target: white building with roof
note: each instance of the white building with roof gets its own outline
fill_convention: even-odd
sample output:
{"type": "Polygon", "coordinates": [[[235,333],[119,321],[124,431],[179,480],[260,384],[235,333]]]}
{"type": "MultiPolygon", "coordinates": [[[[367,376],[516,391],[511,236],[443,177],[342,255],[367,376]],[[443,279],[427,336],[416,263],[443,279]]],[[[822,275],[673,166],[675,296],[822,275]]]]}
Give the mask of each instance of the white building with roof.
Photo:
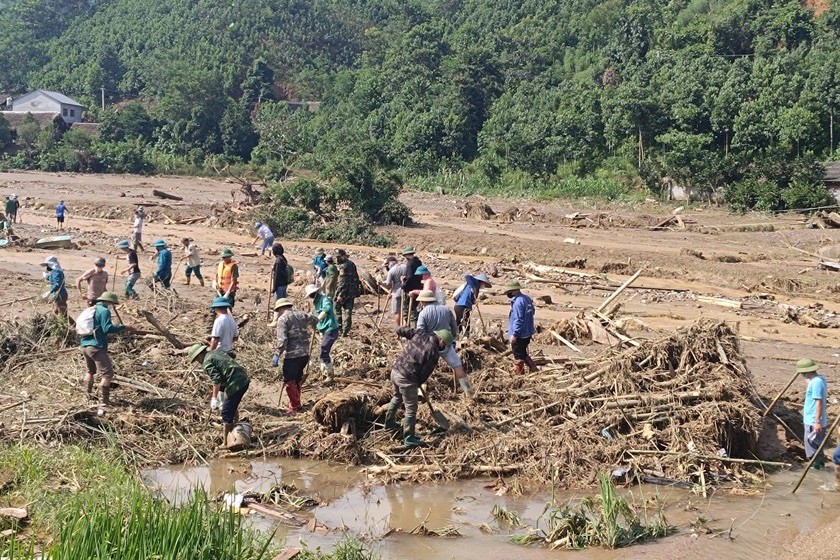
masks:
{"type": "Polygon", "coordinates": [[[50,113],[60,115],[67,124],[81,122],[84,106],[72,99],[60,93],[44,90],[34,90],[12,101],[11,113],[50,113]]]}

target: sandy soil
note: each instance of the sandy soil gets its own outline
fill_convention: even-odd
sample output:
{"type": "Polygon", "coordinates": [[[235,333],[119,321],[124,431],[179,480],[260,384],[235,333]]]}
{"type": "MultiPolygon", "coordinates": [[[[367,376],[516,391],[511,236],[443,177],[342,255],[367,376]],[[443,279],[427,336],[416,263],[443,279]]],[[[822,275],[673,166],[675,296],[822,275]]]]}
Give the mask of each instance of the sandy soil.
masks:
{"type": "MultiPolygon", "coordinates": [[[[526,217],[511,223],[463,218],[459,209],[464,200],[442,195],[407,193],[402,198],[413,211],[416,224],[406,228],[387,228],[396,240],[395,248],[413,244],[447,290],[457,287],[466,271],[498,271],[497,285],[520,275],[513,271],[522,263],[563,266],[571,260],[586,259],[582,273],[597,274],[605,281],[623,282],[635,269],[644,269],[637,284],[657,289],[626,291],[621,315],[639,319],[647,328],[629,331],[632,336],[645,339],[704,317],[722,318],[737,325],[743,338],[743,350],[761,393],[770,399],[791,378],[793,362],[807,355],[822,364],[830,386],[840,386],[839,322],[833,318],[840,313],[840,275],[815,269],[816,259],[791,247],[813,253],[822,245],[840,242],[837,231],[806,230],[799,216],[770,217],[763,215],[736,216],[719,209],[689,207],[683,215],[691,222],[687,230],[651,231],[641,225],[667,216],[673,208],[650,203],[641,207],[576,207],[569,204],[475,199],[490,204],[498,213],[512,206],[522,209],[534,208],[533,221],[526,217]],[[815,328],[766,309],[732,309],[697,301],[697,295],[742,299],[752,298],[814,310],[829,328],[815,328]],[[623,218],[575,228],[563,217],[571,212],[593,213],[597,211],[623,218]],[[742,231],[738,229],[770,229],[774,231],[742,231]],[[687,295],[667,290],[688,289],[687,295]]],[[[143,235],[146,244],[163,237],[175,248],[180,237],[191,236],[203,248],[205,273],[211,277],[219,250],[229,246],[237,253],[242,273],[239,312],[264,312],[271,259],[257,257],[251,244],[253,228],[248,215],[229,212],[233,185],[210,179],[32,173],[0,173],[0,194],[18,193],[23,204],[16,232],[28,241],[56,233],[52,208],[61,199],[69,208],[66,231],[73,235],[79,249],[45,252],[24,246],[0,248],[0,274],[11,280],[8,300],[38,295],[44,290],[39,263],[49,254],[57,253],[71,282],[99,256],[106,256],[112,271],[116,241],[130,236],[131,214],[136,204],[146,204],[150,217],[143,235]],[[166,223],[197,216],[217,216],[207,223],[184,225],[166,223]],[[152,188],[183,196],[183,201],[165,201],[153,197],[152,188]]],[[[598,305],[609,293],[533,282],[524,289],[533,296],[550,296],[553,303],[538,303],[538,322],[547,325],[598,305]]],[[[306,273],[313,250],[322,243],[282,241],[299,276],[306,273]]],[[[484,320],[502,326],[508,313],[504,297],[496,287],[482,305],[484,320]]],[[[359,267],[374,272],[389,250],[348,246],[359,267]]],[[[200,308],[211,300],[211,287],[177,285],[179,295],[200,308]]],[[[46,307],[39,299],[7,305],[7,317],[23,316],[46,307]]],[[[786,398],[790,408],[795,410],[803,388],[796,383],[786,398]]],[[[82,309],[83,301],[71,290],[70,314],[74,316],[82,309]]],[[[544,351],[552,355],[571,355],[565,347],[550,347],[544,351]]],[[[355,321],[372,331],[361,312],[355,321]]],[[[153,263],[141,261],[146,277],[153,263]]],[[[369,309],[376,309],[377,300],[368,298],[369,309]]],[[[149,296],[144,286],[140,296],[149,296]]]]}

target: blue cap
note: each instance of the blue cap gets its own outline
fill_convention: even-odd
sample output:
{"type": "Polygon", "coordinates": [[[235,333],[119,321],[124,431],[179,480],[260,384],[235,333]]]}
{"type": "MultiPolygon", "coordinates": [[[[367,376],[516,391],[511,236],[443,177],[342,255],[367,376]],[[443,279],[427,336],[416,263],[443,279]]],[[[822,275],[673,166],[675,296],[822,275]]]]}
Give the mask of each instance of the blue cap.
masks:
{"type": "Polygon", "coordinates": [[[229,300],[222,296],[216,296],[210,306],[211,309],[220,308],[230,308],[231,304],[229,300]]]}
{"type": "Polygon", "coordinates": [[[259,221],[255,223],[255,227],[258,228],[260,228],[263,224],[259,221]]]}
{"type": "Polygon", "coordinates": [[[162,248],[166,247],[166,243],[164,240],[160,239],[158,240],[156,240],[153,244],[154,247],[158,248],[162,248]]]}
{"type": "Polygon", "coordinates": [[[129,242],[125,240],[120,240],[116,246],[116,248],[121,249],[126,249],[130,247],[130,246],[129,242]]]}
{"type": "Polygon", "coordinates": [[[426,274],[430,274],[429,270],[426,266],[422,265],[416,269],[415,276],[421,276],[426,274]]]}

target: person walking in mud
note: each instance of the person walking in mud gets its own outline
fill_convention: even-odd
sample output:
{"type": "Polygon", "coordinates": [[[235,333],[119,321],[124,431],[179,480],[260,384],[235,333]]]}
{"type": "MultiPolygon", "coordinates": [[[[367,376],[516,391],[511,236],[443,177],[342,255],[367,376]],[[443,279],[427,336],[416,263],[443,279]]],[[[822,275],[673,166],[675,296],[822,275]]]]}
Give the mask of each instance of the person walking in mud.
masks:
{"type": "Polygon", "coordinates": [[[140,204],[135,211],[133,219],[131,244],[134,251],[140,250],[145,253],[146,251],[142,244],[142,233],[144,222],[146,216],[144,207],[140,204]]]}
{"type": "Polygon", "coordinates": [[[355,300],[361,293],[361,286],[356,265],[349,259],[348,255],[344,249],[337,249],[336,254],[338,273],[338,279],[335,298],[336,308],[336,314],[340,331],[342,336],[347,336],[352,326],[352,317],[355,300]]]}
{"type": "Polygon", "coordinates": [[[416,299],[421,308],[417,322],[417,330],[430,334],[443,330],[449,330],[452,335],[453,342],[438,354],[453,369],[461,387],[468,396],[473,397],[474,390],[465,371],[463,364],[457,353],[454,341],[458,332],[457,323],[453,311],[439,302],[437,294],[430,290],[422,290],[416,299]]]}
{"type": "Polygon", "coordinates": [[[245,369],[228,354],[219,350],[210,350],[206,344],[193,344],[187,351],[188,362],[200,364],[209,377],[212,384],[211,397],[211,411],[220,410],[223,425],[222,440],[222,448],[227,445],[228,434],[233,430],[235,424],[238,420],[238,409],[242,399],[249,387],[250,379],[245,369]],[[226,397],[220,399],[222,392],[226,397]]]}
{"type": "Polygon", "coordinates": [[[302,407],[301,400],[301,391],[304,372],[310,358],[309,352],[310,344],[310,327],[314,328],[318,321],[314,315],[300,311],[294,310],[292,302],[284,297],[275,302],[274,306],[276,322],[276,344],[272,362],[272,367],[278,367],[282,361],[282,369],[283,381],[290,403],[287,414],[292,415],[300,411],[302,407]]]}
{"type": "Polygon", "coordinates": [[[62,199],[58,204],[55,209],[55,214],[57,229],[62,230],[64,229],[65,216],[68,210],[62,199]]]}
{"type": "Polygon", "coordinates": [[[215,316],[210,336],[209,350],[220,350],[234,357],[233,350],[233,342],[238,339],[238,325],[229,312],[231,306],[229,301],[221,296],[217,296],[213,301],[210,307],[215,316]]]}
{"type": "MultiPolygon", "coordinates": [[[[818,372],[819,367],[812,359],[800,359],[796,364],[796,371],[804,377],[807,382],[802,412],[804,428],[804,445],[807,459],[811,459],[816,453],[826,435],[827,419],[827,384],[823,375],[818,372]]],[[[811,467],[818,470],[824,468],[825,459],[821,451],[819,456],[811,467]]]]}
{"type": "Polygon", "coordinates": [[[7,219],[9,223],[13,224],[17,223],[17,219],[20,205],[17,194],[13,194],[7,197],[5,203],[5,211],[7,219]]]}
{"type": "Polygon", "coordinates": [[[53,303],[54,309],[54,313],[60,317],[66,318],[68,315],[67,300],[68,302],[68,293],[65,282],[65,275],[59,263],[58,259],[54,256],[49,256],[42,263],[45,268],[44,278],[50,282],[50,289],[43,295],[44,299],[53,303]]]}
{"type": "Polygon", "coordinates": [[[398,433],[400,427],[396,420],[396,414],[400,404],[404,405],[405,412],[402,428],[405,447],[426,447],[425,443],[416,436],[416,418],[418,403],[419,387],[424,384],[433,372],[438,363],[439,353],[444,351],[454,340],[451,332],[447,329],[436,331],[431,334],[408,327],[401,327],[396,329],[397,336],[409,340],[403,351],[395,361],[390,374],[393,394],[385,418],[385,428],[398,433]]]}
{"type": "Polygon", "coordinates": [[[471,313],[473,306],[478,303],[478,297],[481,289],[486,288],[491,288],[492,286],[488,277],[484,272],[474,276],[470,275],[465,275],[465,282],[461,287],[457,289],[454,295],[455,301],[454,309],[459,330],[461,337],[468,338],[471,334],[471,313]]]}
{"type": "Polygon", "coordinates": [[[189,286],[191,282],[191,278],[193,274],[203,288],[204,280],[201,271],[201,264],[200,247],[195,243],[193,239],[184,237],[181,241],[183,248],[183,254],[176,267],[179,267],[181,262],[186,260],[185,273],[185,285],[189,286]]]}
{"type": "Polygon", "coordinates": [[[318,246],[312,261],[312,266],[316,284],[320,286],[323,285],[326,273],[327,265],[325,258],[326,256],[326,252],[324,248],[318,246]]]}
{"type": "Polygon", "coordinates": [[[511,309],[509,315],[508,334],[514,361],[514,373],[519,375],[523,373],[526,364],[532,373],[537,371],[537,366],[529,354],[528,349],[531,339],[535,331],[534,319],[535,311],[532,299],[521,292],[521,284],[517,281],[512,281],[505,284],[504,291],[510,301],[511,309]]]}
{"type": "Polygon", "coordinates": [[[333,383],[335,368],[331,358],[331,350],[339,336],[339,324],[336,316],[332,299],[328,296],[320,292],[319,288],[314,283],[305,287],[306,297],[313,300],[313,312],[318,320],[316,327],[321,336],[320,351],[319,356],[321,365],[320,366],[324,384],[328,385],[333,383]]]}
{"type": "Polygon", "coordinates": [[[402,325],[402,279],[407,273],[407,266],[406,262],[398,263],[396,256],[389,256],[384,263],[384,268],[386,271],[386,277],[383,285],[389,290],[391,297],[391,311],[394,317],[395,326],[398,327],[402,325]]]}
{"type": "Polygon", "coordinates": [[[338,267],[336,266],[334,257],[330,255],[326,255],[324,259],[327,266],[325,270],[325,274],[323,284],[324,293],[331,299],[334,300],[338,284],[338,278],[339,274],[338,267]]]}
{"type": "Polygon", "coordinates": [[[114,373],[113,363],[108,352],[108,335],[134,331],[133,327],[129,325],[115,325],[112,321],[111,309],[118,304],[118,298],[116,294],[106,291],[99,296],[89,309],[82,312],[76,322],[76,327],[81,339],[80,346],[85,362],[87,371],[84,382],[88,397],[93,400],[94,375],[100,374],[100,415],[103,408],[111,405],[110,396],[111,384],[114,373]]]}
{"type": "Polygon", "coordinates": [[[217,295],[223,297],[230,302],[232,309],[235,305],[236,297],[239,281],[239,269],[238,265],[233,259],[234,254],[230,248],[224,248],[221,253],[221,259],[217,266],[216,276],[213,283],[213,287],[217,295]]]}
{"type": "Polygon", "coordinates": [[[255,226],[257,230],[257,233],[252,243],[256,245],[260,239],[262,241],[260,247],[260,256],[264,256],[266,251],[271,248],[275,240],[275,236],[269,227],[261,222],[256,222],[255,226]]]}
{"type": "Polygon", "coordinates": [[[129,298],[135,299],[139,299],[139,295],[134,288],[141,275],[139,264],[139,259],[135,250],[132,248],[127,240],[122,240],[117,245],[117,249],[122,250],[126,257],[127,267],[122,270],[121,274],[126,276],[125,285],[125,291],[124,295],[129,298]]]}
{"type": "Polygon", "coordinates": [[[272,285],[275,301],[286,297],[288,287],[290,280],[289,274],[290,270],[289,264],[284,254],[284,249],[281,243],[275,243],[272,247],[272,252],[275,258],[272,269],[272,285]]]}
{"type": "Polygon", "coordinates": [[[94,267],[86,271],[76,279],[76,286],[81,298],[85,299],[88,303],[88,305],[92,305],[107,288],[109,273],[105,270],[106,262],[104,258],[98,258],[94,263],[94,267]],[[85,290],[81,287],[84,281],[87,285],[85,290]]]}
{"type": "Polygon", "coordinates": [[[416,255],[414,247],[407,247],[401,252],[405,260],[405,274],[401,277],[402,305],[402,324],[406,326],[412,326],[416,325],[417,316],[419,312],[415,301],[416,295],[421,290],[423,285],[421,275],[416,274],[418,268],[422,266],[422,262],[416,255]]]}
{"type": "Polygon", "coordinates": [[[154,282],[161,285],[166,289],[170,289],[172,277],[172,255],[164,240],[160,239],[155,241],[153,245],[157,251],[157,267],[153,277],[154,282]]]}

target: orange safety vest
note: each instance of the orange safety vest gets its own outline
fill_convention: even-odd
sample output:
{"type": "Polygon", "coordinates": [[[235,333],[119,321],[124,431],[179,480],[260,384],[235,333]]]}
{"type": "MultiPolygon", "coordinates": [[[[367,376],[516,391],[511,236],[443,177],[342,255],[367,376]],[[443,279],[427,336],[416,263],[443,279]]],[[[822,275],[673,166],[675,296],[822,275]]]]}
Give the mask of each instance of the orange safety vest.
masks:
{"type": "Polygon", "coordinates": [[[228,263],[223,260],[218,263],[217,278],[217,284],[219,289],[223,292],[227,292],[233,280],[233,268],[238,264],[232,260],[228,263]]]}

